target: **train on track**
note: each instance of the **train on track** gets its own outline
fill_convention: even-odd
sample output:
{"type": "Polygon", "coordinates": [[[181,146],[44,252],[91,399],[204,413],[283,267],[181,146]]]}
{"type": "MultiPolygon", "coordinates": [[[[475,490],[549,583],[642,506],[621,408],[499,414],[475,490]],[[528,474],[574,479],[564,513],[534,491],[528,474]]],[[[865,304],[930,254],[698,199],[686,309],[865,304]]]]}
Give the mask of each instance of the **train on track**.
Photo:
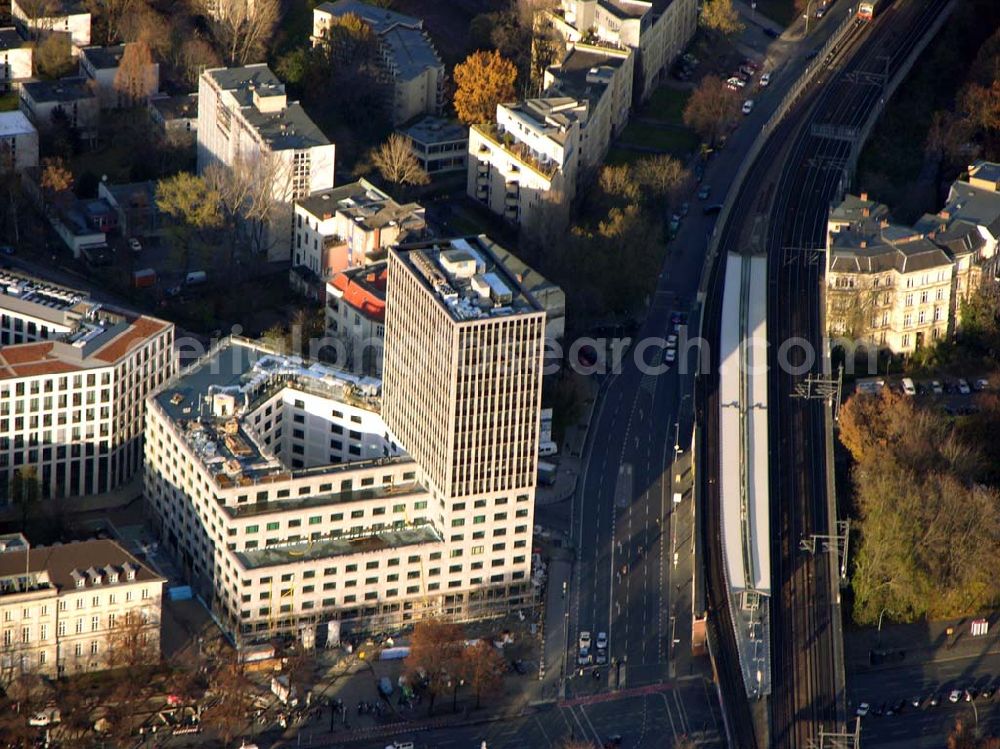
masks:
{"type": "Polygon", "coordinates": [[[877,0],[873,2],[861,2],[859,4],[856,16],[858,20],[868,22],[873,19],[879,3],[877,0]]]}

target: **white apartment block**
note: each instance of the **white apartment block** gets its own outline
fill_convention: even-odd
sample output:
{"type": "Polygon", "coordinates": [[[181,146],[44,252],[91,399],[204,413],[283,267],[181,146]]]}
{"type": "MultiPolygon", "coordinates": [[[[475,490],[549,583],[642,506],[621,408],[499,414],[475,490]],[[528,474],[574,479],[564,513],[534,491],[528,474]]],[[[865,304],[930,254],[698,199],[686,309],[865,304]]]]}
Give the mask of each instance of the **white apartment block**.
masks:
{"type": "Polygon", "coordinates": [[[133,650],[129,658],[153,663],[159,659],[162,591],[165,581],[111,540],[92,540],[48,547],[18,548],[0,553],[0,682],[7,683],[20,674],[38,674],[52,677],[103,669],[123,656],[115,648],[133,650]]]}
{"type": "Polygon", "coordinates": [[[292,221],[294,201],[333,187],[335,147],[312,121],[298,102],[289,102],[283,85],[264,63],[237,68],[218,68],[204,71],[199,79],[197,142],[199,174],[213,162],[232,167],[241,162],[263,170],[260,178],[270,181],[277,211],[268,228],[266,241],[268,261],[290,261],[293,241],[292,221]]]}
{"type": "MultiPolygon", "coordinates": [[[[620,134],[628,122],[632,101],[633,71],[635,56],[625,50],[611,50],[575,43],[561,63],[551,66],[544,72],[545,97],[568,97],[586,103],[586,114],[580,117],[580,162],[583,167],[598,168],[603,161],[613,138],[620,134]]],[[[586,172],[582,168],[577,174],[581,178],[586,172]]]]}
{"type": "Polygon", "coordinates": [[[576,193],[576,184],[581,154],[581,120],[586,118],[587,104],[567,96],[526,100],[520,103],[497,105],[497,124],[472,125],[469,132],[469,156],[467,176],[467,194],[484,204],[489,210],[530,233],[538,233],[544,229],[557,231],[568,224],[569,207],[576,193]]]}
{"type": "Polygon", "coordinates": [[[14,27],[0,28],[0,91],[6,93],[23,81],[30,79],[33,73],[33,47],[25,41],[14,27]]]}
{"type": "Polygon", "coordinates": [[[423,26],[422,20],[374,6],[359,0],[337,0],[337,2],[325,2],[313,9],[313,46],[327,42],[327,32],[333,19],[349,14],[357,15],[369,25],[377,39],[382,73],[390,94],[389,107],[393,125],[397,126],[423,114],[440,114],[443,109],[445,73],[444,66],[423,26]]]}
{"type": "Polygon", "coordinates": [[[599,46],[636,50],[639,58],[634,67],[635,75],[634,92],[638,100],[645,100],[652,92],[664,71],[683,50],[695,33],[697,25],[697,0],[654,0],[647,2],[640,0],[560,0],[558,7],[542,13],[538,22],[550,25],[553,30],[569,44],[582,41],[599,46]]]}
{"type": "Polygon", "coordinates": [[[918,230],[891,224],[887,219],[887,208],[868,199],[867,193],[858,197],[847,195],[841,204],[832,209],[828,222],[826,288],[827,322],[831,336],[843,336],[901,354],[908,354],[923,346],[945,338],[952,328],[954,311],[952,299],[955,264],[952,257],[918,230]]]}
{"type": "Polygon", "coordinates": [[[22,111],[17,110],[0,113],[0,171],[9,168],[21,173],[24,169],[31,167],[37,167],[39,163],[39,140],[38,131],[22,111]]]}
{"type": "Polygon", "coordinates": [[[436,116],[428,116],[396,131],[409,138],[412,152],[423,170],[432,177],[445,173],[460,172],[464,173],[467,169],[468,139],[468,128],[456,121],[450,121],[436,116]]]}
{"type": "Polygon", "coordinates": [[[416,203],[400,204],[367,180],[362,180],[339,186],[296,201],[294,208],[293,268],[303,267],[323,283],[339,272],[352,268],[361,267],[385,258],[385,247],[409,237],[419,237],[426,229],[423,207],[416,203]]]}
{"type": "MultiPolygon", "coordinates": [[[[481,356],[484,376],[512,397],[484,399],[476,409],[480,417],[505,418],[509,425],[488,437],[496,462],[451,448],[473,439],[464,419],[452,436],[415,437],[415,450],[427,459],[427,466],[405,451],[388,420],[442,409],[465,413],[467,401],[460,393],[444,405],[433,395],[452,393],[458,375],[453,365],[435,371],[436,383],[430,372],[402,374],[413,360],[409,338],[392,341],[400,355],[393,369],[397,394],[390,418],[381,416],[387,394],[380,381],[293,357],[280,356],[248,341],[229,338],[147,400],[146,492],[161,538],[227,629],[246,642],[329,622],[358,631],[392,627],[429,615],[465,619],[510,610],[528,602],[544,315],[509,277],[484,256],[475,299],[466,295],[459,308],[468,320],[448,319],[461,340],[464,360],[481,356]],[[463,473],[463,483],[448,485],[439,456],[426,452],[430,443],[463,473]],[[495,334],[512,345],[502,353],[481,344],[495,334]],[[478,307],[482,320],[470,317],[478,307]],[[496,357],[505,356],[502,372],[496,357]]],[[[407,323],[421,329],[421,343],[446,321],[423,301],[437,304],[436,295],[410,305],[414,281],[400,276],[400,307],[407,323]]],[[[391,259],[413,251],[393,249],[391,259]]],[[[411,436],[421,429],[400,424],[411,436]]],[[[455,282],[465,295],[472,287],[455,282]]]]}
{"type": "Polygon", "coordinates": [[[174,367],[173,325],[151,317],[126,315],[89,301],[83,294],[8,271],[0,271],[0,505],[9,503],[14,472],[28,468],[34,469],[43,498],[80,496],[111,491],[130,481],[142,465],[144,398],[171,376],[174,367]]]}
{"type": "Polygon", "coordinates": [[[49,8],[34,2],[19,2],[19,0],[11,0],[11,14],[16,26],[27,38],[40,38],[52,33],[63,33],[69,35],[71,43],[75,50],[91,44],[91,13],[85,10],[82,4],[67,0],[55,3],[56,7],[49,15],[43,15],[49,8]]]}
{"type": "MultiPolygon", "coordinates": [[[[97,46],[84,47],[80,52],[80,74],[93,83],[98,99],[101,109],[114,109],[130,106],[139,103],[131,100],[124,87],[116,83],[122,59],[129,44],[120,44],[105,47],[97,46]]],[[[143,81],[136,87],[141,90],[147,87],[151,95],[159,91],[159,63],[151,62],[140,74],[143,81]]]]}

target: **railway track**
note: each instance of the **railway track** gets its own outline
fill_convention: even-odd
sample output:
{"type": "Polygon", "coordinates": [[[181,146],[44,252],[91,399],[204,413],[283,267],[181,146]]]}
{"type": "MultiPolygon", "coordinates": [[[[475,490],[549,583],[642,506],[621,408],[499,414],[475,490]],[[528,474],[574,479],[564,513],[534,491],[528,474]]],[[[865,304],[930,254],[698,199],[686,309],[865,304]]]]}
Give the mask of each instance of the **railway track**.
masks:
{"type": "MultiPolygon", "coordinates": [[[[703,333],[710,341],[719,342],[726,255],[731,251],[748,252],[752,224],[766,215],[766,249],[769,261],[769,305],[770,369],[778,374],[769,382],[772,495],[772,687],[769,746],[802,748],[813,745],[821,728],[837,730],[845,716],[838,715],[831,576],[840,572],[826,555],[810,557],[799,551],[799,541],[808,535],[828,533],[824,403],[792,399],[791,394],[801,376],[782,371],[776,357],[779,343],[798,337],[810,342],[817,357],[807,371],[819,372],[822,340],[820,298],[828,207],[844,186],[845,168],[851,155],[851,141],[813,135],[813,124],[857,130],[879,104],[885,83],[901,66],[946,0],[906,1],[886,7],[873,23],[850,30],[824,64],[825,69],[775,128],[746,175],[720,237],[718,257],[709,279],[703,333]]],[[[725,694],[745,694],[723,571],[725,562],[720,541],[718,351],[712,347],[710,371],[699,375],[696,388],[701,438],[701,482],[702,540],[708,574],[709,637],[718,652],[719,681],[725,694]]],[[[748,702],[736,697],[727,704],[728,730],[732,745],[741,749],[759,746],[748,702]]]]}
{"type": "Polygon", "coordinates": [[[808,342],[816,356],[812,364],[790,357],[790,364],[818,374],[822,355],[821,298],[826,222],[830,203],[840,197],[853,144],[848,140],[813,135],[812,125],[821,124],[858,131],[884,97],[884,83],[899,69],[947,0],[909,1],[885,9],[844,66],[831,75],[798,131],[782,167],[770,216],[768,250],[770,272],[769,319],[774,321],[774,336],[771,342],[772,433],[781,435],[772,456],[772,516],[775,595],[772,600],[773,668],[771,746],[804,748],[817,739],[820,729],[839,730],[845,716],[838,715],[833,616],[832,581],[839,573],[836,560],[825,554],[809,556],[799,550],[799,541],[813,534],[831,533],[826,490],[825,401],[793,399],[794,386],[806,373],[794,374],[778,364],[777,344],[799,338],[808,342]]]}

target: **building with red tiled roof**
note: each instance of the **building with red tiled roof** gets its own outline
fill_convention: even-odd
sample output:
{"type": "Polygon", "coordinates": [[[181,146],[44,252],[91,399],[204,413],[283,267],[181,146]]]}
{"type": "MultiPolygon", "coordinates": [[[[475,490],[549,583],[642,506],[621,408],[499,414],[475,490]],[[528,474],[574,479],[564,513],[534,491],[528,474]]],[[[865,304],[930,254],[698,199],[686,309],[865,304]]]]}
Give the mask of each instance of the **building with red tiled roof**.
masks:
{"type": "Polygon", "coordinates": [[[94,540],[26,549],[23,538],[8,551],[0,551],[0,681],[25,672],[55,676],[116,666],[115,654],[145,662],[154,662],[159,659],[162,588],[166,581],[113,540],[94,540]],[[121,651],[126,642],[130,652],[121,651]]]}
{"type": "Polygon", "coordinates": [[[17,472],[30,469],[40,482],[41,497],[72,497],[112,491],[132,479],[141,467],[145,396],[171,376],[174,368],[173,324],[158,319],[111,310],[91,301],[82,293],[9,271],[0,271],[0,505],[13,501],[11,484],[17,472]]]}
{"type": "Polygon", "coordinates": [[[387,262],[381,262],[366,267],[347,270],[336,274],[326,285],[327,295],[327,335],[343,344],[348,360],[345,364],[359,373],[377,376],[381,374],[384,333],[387,262]]]}

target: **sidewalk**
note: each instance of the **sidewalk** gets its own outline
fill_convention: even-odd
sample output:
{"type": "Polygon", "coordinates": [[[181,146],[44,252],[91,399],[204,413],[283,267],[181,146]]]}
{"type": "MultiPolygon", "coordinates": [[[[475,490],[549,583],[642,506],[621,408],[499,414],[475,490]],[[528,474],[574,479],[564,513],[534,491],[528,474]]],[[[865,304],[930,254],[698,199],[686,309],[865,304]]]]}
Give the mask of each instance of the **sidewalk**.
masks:
{"type": "Polygon", "coordinates": [[[583,411],[577,424],[571,425],[567,428],[559,454],[542,460],[558,463],[558,468],[555,483],[550,486],[539,485],[536,491],[536,505],[542,506],[560,503],[572,497],[575,491],[578,477],[581,470],[582,462],[581,458],[587,434],[597,400],[598,386],[593,377],[586,377],[585,381],[589,390],[589,395],[583,406],[583,411]]]}
{"type": "Polygon", "coordinates": [[[990,624],[988,634],[976,637],[971,634],[971,624],[975,617],[946,621],[922,622],[911,624],[883,624],[880,635],[876,628],[850,629],[845,631],[845,652],[846,668],[849,673],[865,673],[912,665],[916,663],[938,662],[980,657],[987,654],[1000,654],[1000,612],[983,618],[990,624]],[[876,663],[872,663],[871,653],[884,654],[875,656],[876,663]],[[950,636],[947,632],[949,627],[954,629],[950,636]]]}

